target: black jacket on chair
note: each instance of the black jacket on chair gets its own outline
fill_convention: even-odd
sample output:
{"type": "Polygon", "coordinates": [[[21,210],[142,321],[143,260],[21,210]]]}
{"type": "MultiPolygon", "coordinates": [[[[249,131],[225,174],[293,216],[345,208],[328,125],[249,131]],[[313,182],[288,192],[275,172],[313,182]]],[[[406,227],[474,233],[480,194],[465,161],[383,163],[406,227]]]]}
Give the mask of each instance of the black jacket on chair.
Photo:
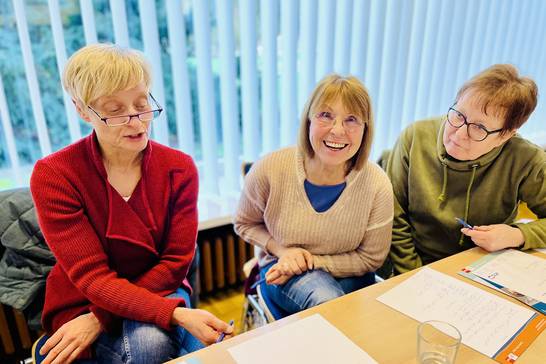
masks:
{"type": "Polygon", "coordinates": [[[46,244],[38,224],[33,202],[28,187],[0,192],[0,302],[13,307],[25,313],[31,329],[37,329],[41,328],[40,320],[43,303],[46,278],[55,263],[55,259],[46,244]]]}

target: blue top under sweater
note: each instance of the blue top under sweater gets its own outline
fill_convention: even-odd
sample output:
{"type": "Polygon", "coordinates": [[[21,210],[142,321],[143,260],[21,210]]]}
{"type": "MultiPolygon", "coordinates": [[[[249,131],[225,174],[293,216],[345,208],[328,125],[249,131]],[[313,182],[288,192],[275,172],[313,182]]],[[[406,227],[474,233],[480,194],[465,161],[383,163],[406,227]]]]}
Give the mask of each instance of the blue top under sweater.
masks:
{"type": "Polygon", "coordinates": [[[341,194],[346,186],[346,181],[340,184],[334,185],[330,185],[322,186],[313,184],[307,180],[304,180],[304,186],[305,190],[310,202],[314,209],[318,212],[325,212],[334,204],[341,194]]]}

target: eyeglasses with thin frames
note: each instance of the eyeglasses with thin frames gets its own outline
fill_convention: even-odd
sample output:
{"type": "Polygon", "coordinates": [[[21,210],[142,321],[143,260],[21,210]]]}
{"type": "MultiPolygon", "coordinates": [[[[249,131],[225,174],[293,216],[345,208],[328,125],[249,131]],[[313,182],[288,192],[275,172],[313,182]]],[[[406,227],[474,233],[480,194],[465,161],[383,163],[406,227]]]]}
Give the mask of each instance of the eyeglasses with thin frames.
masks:
{"type": "Polygon", "coordinates": [[[111,127],[115,127],[124,125],[128,124],[133,117],[137,117],[141,122],[147,122],[152,120],[158,117],[162,113],[163,109],[156,100],[151,93],[149,95],[151,100],[155,103],[156,109],[146,111],[134,114],[128,115],[113,116],[107,117],[102,117],[99,113],[89,106],[87,107],[96,114],[107,126],[111,127]]]}
{"type": "MultiPolygon", "coordinates": [[[[337,116],[330,112],[326,111],[322,111],[315,114],[315,119],[321,127],[329,128],[333,128],[337,119],[337,116]]],[[[365,125],[364,123],[354,116],[350,116],[342,120],[342,126],[348,133],[352,133],[357,131],[365,125]]]]}
{"type": "Polygon", "coordinates": [[[463,125],[467,125],[467,134],[470,139],[476,141],[482,141],[486,139],[489,135],[501,132],[503,130],[502,128],[490,131],[482,125],[477,123],[468,122],[466,116],[462,113],[454,108],[455,107],[450,107],[447,114],[447,120],[449,124],[455,128],[459,128],[463,126],[463,125]]]}

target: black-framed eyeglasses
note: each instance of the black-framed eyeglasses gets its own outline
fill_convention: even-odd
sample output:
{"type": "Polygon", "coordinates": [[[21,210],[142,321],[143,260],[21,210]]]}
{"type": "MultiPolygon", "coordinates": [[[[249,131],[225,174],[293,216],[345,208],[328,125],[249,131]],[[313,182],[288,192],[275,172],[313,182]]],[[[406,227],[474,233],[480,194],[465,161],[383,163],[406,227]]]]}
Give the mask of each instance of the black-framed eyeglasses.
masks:
{"type": "Polygon", "coordinates": [[[501,132],[503,129],[499,129],[490,131],[482,125],[480,124],[468,122],[466,117],[464,114],[452,107],[450,107],[447,114],[447,120],[452,127],[459,128],[466,124],[468,137],[472,140],[477,141],[482,141],[486,139],[489,135],[501,132]]]}
{"type": "Polygon", "coordinates": [[[155,109],[129,115],[112,116],[108,117],[102,117],[99,113],[89,106],[87,107],[96,114],[107,126],[114,127],[120,126],[128,124],[133,117],[137,117],[140,121],[145,122],[151,121],[159,116],[163,110],[163,109],[156,100],[151,93],[149,95],[151,100],[154,102],[156,108],[155,109]]]}

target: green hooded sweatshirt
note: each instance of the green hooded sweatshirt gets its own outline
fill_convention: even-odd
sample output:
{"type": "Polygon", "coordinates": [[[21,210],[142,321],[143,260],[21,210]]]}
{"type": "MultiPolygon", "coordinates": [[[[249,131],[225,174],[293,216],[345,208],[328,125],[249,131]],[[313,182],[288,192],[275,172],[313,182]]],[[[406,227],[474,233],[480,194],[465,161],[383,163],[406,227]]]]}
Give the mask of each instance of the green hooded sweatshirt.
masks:
{"type": "Polygon", "coordinates": [[[508,224],[520,228],[526,241],[521,249],[546,248],[546,153],[539,147],[517,135],[513,136],[507,142],[475,160],[469,161],[457,161],[447,155],[442,139],[445,117],[415,122],[403,131],[388,160],[387,173],[393,184],[395,199],[392,245],[390,255],[396,273],[402,273],[475,246],[471,239],[460,232],[461,227],[454,218],[461,217],[471,225],[508,224]],[[520,201],[526,202],[529,208],[538,216],[540,220],[526,224],[514,223],[520,201]]]}

